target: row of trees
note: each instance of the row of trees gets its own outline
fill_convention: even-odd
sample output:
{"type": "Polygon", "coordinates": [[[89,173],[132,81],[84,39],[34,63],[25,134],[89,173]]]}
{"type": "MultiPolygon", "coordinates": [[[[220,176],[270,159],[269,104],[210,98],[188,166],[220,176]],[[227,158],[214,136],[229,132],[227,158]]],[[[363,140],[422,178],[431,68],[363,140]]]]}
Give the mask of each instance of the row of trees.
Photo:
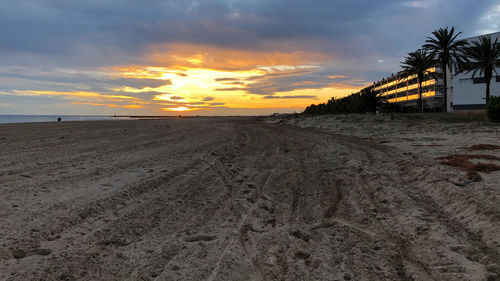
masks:
{"type": "Polygon", "coordinates": [[[313,104],[307,107],[303,113],[306,114],[321,114],[336,113],[340,114],[347,113],[356,113],[375,112],[377,108],[378,104],[378,98],[376,93],[370,87],[364,89],[359,93],[353,94],[339,99],[331,98],[328,102],[324,103],[316,104],[318,105],[313,104]]]}
{"type": "Polygon", "coordinates": [[[423,112],[422,91],[422,84],[423,78],[428,72],[429,68],[436,66],[440,66],[444,75],[443,111],[447,111],[447,69],[454,70],[456,74],[463,72],[468,73],[472,72],[472,77],[479,73],[484,79],[486,83],[486,105],[490,100],[490,85],[493,74],[500,65],[500,44],[497,37],[493,42],[490,35],[481,36],[478,41],[473,41],[471,45],[466,41],[457,39],[461,32],[455,33],[455,27],[450,28],[446,27],[432,32],[433,37],[427,37],[426,42],[421,49],[410,53],[405,58],[401,65],[404,75],[416,75],[419,83],[419,104],[423,112]]]}

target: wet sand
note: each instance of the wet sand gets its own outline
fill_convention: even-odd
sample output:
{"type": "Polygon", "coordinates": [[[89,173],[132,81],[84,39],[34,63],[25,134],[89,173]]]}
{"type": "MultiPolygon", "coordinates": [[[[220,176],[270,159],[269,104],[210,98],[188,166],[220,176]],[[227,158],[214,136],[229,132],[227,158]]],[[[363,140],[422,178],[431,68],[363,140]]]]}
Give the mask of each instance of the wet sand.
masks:
{"type": "MultiPolygon", "coordinates": [[[[456,154],[484,154],[500,157],[499,149],[470,152],[468,145],[489,143],[499,145],[500,127],[481,123],[427,124],[362,116],[340,117],[323,117],[264,121],[253,118],[197,118],[162,120],[75,122],[0,125],[0,264],[0,280],[413,280],[496,280],[500,274],[500,171],[479,172],[482,181],[469,181],[464,170],[440,164],[436,158],[456,154]]],[[[494,158],[474,160],[500,164],[494,158]]]]}

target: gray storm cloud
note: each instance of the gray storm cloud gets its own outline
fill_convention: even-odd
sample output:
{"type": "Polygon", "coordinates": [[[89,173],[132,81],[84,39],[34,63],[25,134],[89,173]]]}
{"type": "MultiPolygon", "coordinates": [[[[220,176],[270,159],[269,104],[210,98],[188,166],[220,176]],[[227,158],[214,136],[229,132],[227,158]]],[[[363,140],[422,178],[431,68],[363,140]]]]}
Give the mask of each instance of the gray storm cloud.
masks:
{"type": "Polygon", "coordinates": [[[364,56],[374,52],[380,55],[389,55],[396,51],[403,53],[409,51],[433,29],[446,25],[455,25],[467,34],[478,29],[479,18],[488,12],[497,1],[437,0],[406,1],[394,0],[383,0],[331,1],[327,0],[235,1],[220,0],[194,1],[177,0],[169,1],[151,0],[146,2],[129,0],[43,1],[20,0],[3,2],[0,12],[0,50],[3,63],[18,64],[30,64],[29,59],[41,60],[37,55],[61,64],[96,66],[127,62],[134,63],[143,50],[153,44],[179,42],[254,50],[261,49],[281,50],[314,49],[324,52],[333,52],[337,57],[364,56]],[[358,54],[360,50],[367,54],[358,54]]]}

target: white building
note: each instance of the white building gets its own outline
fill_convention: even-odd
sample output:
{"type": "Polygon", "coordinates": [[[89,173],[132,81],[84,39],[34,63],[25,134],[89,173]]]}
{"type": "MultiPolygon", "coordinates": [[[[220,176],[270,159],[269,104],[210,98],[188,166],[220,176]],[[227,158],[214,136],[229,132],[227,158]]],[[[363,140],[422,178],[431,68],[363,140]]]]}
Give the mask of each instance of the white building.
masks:
{"type": "MultiPolygon", "coordinates": [[[[453,110],[476,109],[480,109],[485,108],[485,101],[486,85],[482,75],[478,72],[472,79],[472,73],[460,73],[456,75],[451,75],[450,93],[449,98],[450,106],[453,110]]],[[[490,82],[490,96],[500,96],[500,69],[496,68],[497,73],[493,72],[493,76],[490,82]]],[[[493,42],[497,37],[500,43],[500,32],[490,34],[486,34],[486,36],[491,36],[493,42]]],[[[470,42],[468,43],[478,40],[479,36],[464,39],[470,42]]]]}

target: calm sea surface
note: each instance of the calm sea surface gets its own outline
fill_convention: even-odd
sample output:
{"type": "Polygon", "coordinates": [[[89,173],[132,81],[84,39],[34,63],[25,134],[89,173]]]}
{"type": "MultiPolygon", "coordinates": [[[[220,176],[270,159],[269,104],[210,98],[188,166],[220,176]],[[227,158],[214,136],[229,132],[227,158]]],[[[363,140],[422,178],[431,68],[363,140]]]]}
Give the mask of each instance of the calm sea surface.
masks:
{"type": "Polygon", "coordinates": [[[0,115],[0,124],[11,123],[17,123],[40,122],[57,122],[57,118],[61,118],[63,122],[66,121],[90,121],[111,120],[130,120],[130,118],[126,117],[99,116],[86,116],[78,115],[74,116],[66,115],[0,115]]]}

